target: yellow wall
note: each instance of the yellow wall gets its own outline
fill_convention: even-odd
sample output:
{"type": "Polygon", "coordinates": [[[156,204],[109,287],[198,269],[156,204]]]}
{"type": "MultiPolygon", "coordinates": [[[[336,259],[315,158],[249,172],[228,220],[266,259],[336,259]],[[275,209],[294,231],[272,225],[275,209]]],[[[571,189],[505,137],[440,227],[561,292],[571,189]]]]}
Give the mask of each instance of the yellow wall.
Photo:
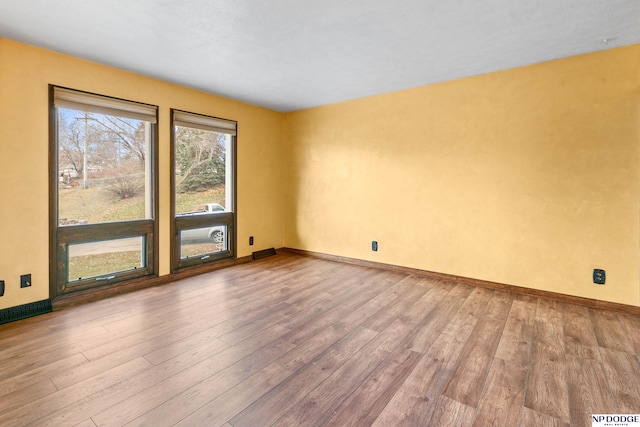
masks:
{"type": "Polygon", "coordinates": [[[48,298],[48,146],[48,83],[151,104],[159,105],[160,195],[160,274],[168,274],[170,269],[169,204],[170,200],[169,109],[175,108],[238,121],[238,257],[247,256],[254,250],[283,246],[284,227],[282,114],[268,110],[105,66],[0,38],[0,279],[6,282],[5,296],[0,297],[0,309],[48,298]],[[32,288],[19,289],[19,275],[32,273],[32,288]],[[248,235],[255,235],[256,246],[248,247],[248,235]]]}
{"type": "Polygon", "coordinates": [[[285,114],[286,246],[295,248],[386,263],[640,306],[639,259],[640,44],[606,51],[285,114]],[[608,281],[603,287],[592,284],[591,276],[593,268],[606,268],[608,281]],[[371,240],[379,241],[379,252],[371,252],[371,240]]]}
{"type": "Polygon", "coordinates": [[[238,257],[258,249],[286,246],[640,306],[640,72],[640,45],[622,48],[285,114],[279,113],[0,38],[0,278],[6,281],[5,297],[0,297],[0,309],[48,298],[48,83],[158,105],[160,114],[160,179],[161,275],[169,273],[169,111],[171,107],[238,121],[238,257]],[[591,283],[592,268],[607,269],[607,284],[599,287],[591,283]],[[32,273],[33,287],[20,290],[18,280],[23,273],[32,273]],[[379,252],[371,252],[370,240],[379,240],[379,252]],[[255,235],[256,246],[248,247],[248,235],[255,235]]]}

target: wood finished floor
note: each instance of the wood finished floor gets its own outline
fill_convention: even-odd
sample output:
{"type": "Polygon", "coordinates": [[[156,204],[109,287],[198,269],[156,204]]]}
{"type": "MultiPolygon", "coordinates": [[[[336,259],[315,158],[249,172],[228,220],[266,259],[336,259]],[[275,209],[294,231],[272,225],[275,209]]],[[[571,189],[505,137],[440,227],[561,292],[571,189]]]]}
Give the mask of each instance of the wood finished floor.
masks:
{"type": "Polygon", "coordinates": [[[275,257],[148,289],[0,326],[0,425],[101,426],[370,426],[591,426],[591,413],[640,413],[640,317],[588,308],[465,285],[282,253],[275,257]]]}

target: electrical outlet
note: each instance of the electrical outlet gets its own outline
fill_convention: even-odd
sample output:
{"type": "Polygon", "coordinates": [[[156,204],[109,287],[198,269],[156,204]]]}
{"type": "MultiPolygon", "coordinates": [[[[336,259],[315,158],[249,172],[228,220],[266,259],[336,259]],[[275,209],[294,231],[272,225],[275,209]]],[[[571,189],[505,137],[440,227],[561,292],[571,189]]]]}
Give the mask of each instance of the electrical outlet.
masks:
{"type": "Polygon", "coordinates": [[[606,280],[606,274],[605,270],[599,269],[594,269],[593,272],[593,283],[601,285],[604,285],[606,280]]]}
{"type": "Polygon", "coordinates": [[[4,280],[0,280],[0,297],[4,295],[5,287],[5,282],[4,280]]]}
{"type": "Polygon", "coordinates": [[[31,274],[25,274],[20,276],[20,286],[21,288],[30,287],[31,285],[31,274]]]}
{"type": "Polygon", "coordinates": [[[378,251],[378,242],[376,241],[372,241],[372,251],[378,251]]]}
{"type": "Polygon", "coordinates": [[[253,246],[254,242],[254,238],[255,237],[251,236],[249,238],[249,245],[252,246],[253,246]]]}

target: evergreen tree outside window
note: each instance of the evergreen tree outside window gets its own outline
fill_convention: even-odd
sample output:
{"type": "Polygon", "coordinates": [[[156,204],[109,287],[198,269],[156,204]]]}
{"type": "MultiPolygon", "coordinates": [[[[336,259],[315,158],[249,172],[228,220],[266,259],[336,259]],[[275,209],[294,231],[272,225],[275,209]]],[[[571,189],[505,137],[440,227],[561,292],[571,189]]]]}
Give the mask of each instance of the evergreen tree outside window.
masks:
{"type": "Polygon", "coordinates": [[[172,202],[174,221],[174,232],[173,265],[174,271],[184,267],[234,257],[235,253],[235,213],[234,198],[235,194],[234,163],[236,122],[176,110],[172,110],[172,142],[174,163],[172,202]]]}

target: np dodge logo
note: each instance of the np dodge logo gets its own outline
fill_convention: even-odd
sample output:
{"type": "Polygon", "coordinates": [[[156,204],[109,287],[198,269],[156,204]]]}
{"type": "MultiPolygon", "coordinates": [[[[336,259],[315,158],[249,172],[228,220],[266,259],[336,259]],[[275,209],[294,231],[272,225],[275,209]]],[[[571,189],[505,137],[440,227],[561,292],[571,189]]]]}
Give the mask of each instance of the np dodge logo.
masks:
{"type": "Polygon", "coordinates": [[[640,414],[593,414],[592,417],[592,427],[640,427],[640,414]]]}

